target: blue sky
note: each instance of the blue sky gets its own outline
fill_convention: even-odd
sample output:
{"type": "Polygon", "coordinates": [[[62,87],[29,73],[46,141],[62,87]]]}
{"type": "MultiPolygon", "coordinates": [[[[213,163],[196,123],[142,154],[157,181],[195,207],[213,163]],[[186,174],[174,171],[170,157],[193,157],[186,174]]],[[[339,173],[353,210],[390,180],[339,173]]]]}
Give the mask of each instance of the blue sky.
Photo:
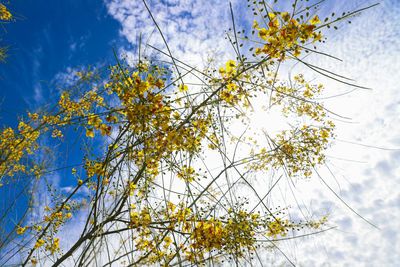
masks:
{"type": "MultiPolygon", "coordinates": [[[[59,88],[64,86],[65,79],[70,76],[73,69],[79,69],[90,65],[97,66],[106,65],[113,61],[113,49],[124,42],[118,37],[119,24],[108,14],[106,6],[100,1],[91,0],[83,1],[33,1],[14,1],[9,6],[16,18],[16,22],[5,25],[1,33],[2,44],[8,45],[9,49],[7,63],[0,66],[0,126],[15,126],[18,117],[24,115],[28,110],[32,111],[43,105],[54,104],[59,95],[59,88]]],[[[8,186],[0,189],[1,198],[0,203],[1,210],[17,196],[25,183],[22,179],[16,187],[8,186]]],[[[18,221],[27,204],[27,199],[24,197],[19,199],[10,216],[9,228],[18,221]]],[[[74,181],[62,178],[57,186],[67,186],[74,181]]],[[[71,158],[80,156],[79,146],[76,146],[71,154],[71,158]]],[[[62,147],[54,150],[55,154],[63,154],[62,147]]]]}
{"type": "MultiPolygon", "coordinates": [[[[290,244],[284,244],[282,248],[302,266],[400,266],[400,237],[397,230],[400,226],[400,151],[400,90],[399,86],[400,38],[400,3],[396,0],[383,0],[379,6],[354,19],[352,25],[344,25],[339,32],[330,33],[324,52],[328,52],[343,59],[343,63],[314,59],[319,65],[354,78],[358,83],[373,88],[372,91],[358,91],[342,97],[327,100],[326,104],[334,110],[353,119],[344,123],[338,122],[338,138],[330,153],[329,167],[338,175],[329,178],[328,183],[353,207],[380,227],[380,231],[373,229],[350,211],[317,180],[312,182],[300,182],[297,188],[300,200],[311,205],[317,211],[324,209],[330,211],[332,224],[338,226],[337,230],[290,244]],[[342,161],[343,157],[352,161],[342,161]]],[[[123,0],[83,0],[35,1],[13,1],[9,7],[19,18],[16,22],[5,26],[6,32],[0,32],[2,41],[11,47],[7,64],[0,65],[0,126],[13,124],[17,116],[29,109],[53,102],[59,92],[56,85],[67,81],[73,71],[88,65],[103,66],[114,63],[112,48],[135,59],[135,53],[132,49],[136,44],[139,32],[144,33],[144,39],[153,44],[163,46],[141,1],[123,0]]],[[[230,27],[229,12],[227,1],[190,0],[173,0],[157,1],[148,1],[176,56],[199,67],[209,54],[216,54],[223,58],[232,57],[232,50],[223,38],[224,30],[230,27]]],[[[378,1],[350,0],[328,0],[323,13],[346,11],[372,4],[378,1]]],[[[239,15],[238,25],[250,25],[243,0],[232,1],[235,13],[239,15]]],[[[330,89],[327,96],[339,94],[352,89],[317,76],[330,89]]],[[[69,184],[58,177],[53,177],[56,187],[66,188],[69,184]]],[[[12,199],[13,190],[1,194],[8,195],[0,201],[12,199]]],[[[329,177],[329,172],[326,168],[320,172],[329,177]]]]}
{"type": "Polygon", "coordinates": [[[12,122],[16,114],[20,114],[28,108],[33,108],[41,104],[47,104],[57,96],[54,81],[57,74],[67,72],[69,68],[77,68],[81,66],[105,64],[113,60],[112,48],[117,46],[119,25],[107,12],[105,5],[100,1],[93,0],[73,1],[46,1],[42,0],[36,1],[13,1],[10,5],[10,9],[14,11],[17,17],[17,21],[6,26],[5,30],[1,34],[3,42],[10,46],[9,56],[7,62],[0,70],[0,82],[2,105],[2,117],[0,123],[8,124],[12,122]]]}

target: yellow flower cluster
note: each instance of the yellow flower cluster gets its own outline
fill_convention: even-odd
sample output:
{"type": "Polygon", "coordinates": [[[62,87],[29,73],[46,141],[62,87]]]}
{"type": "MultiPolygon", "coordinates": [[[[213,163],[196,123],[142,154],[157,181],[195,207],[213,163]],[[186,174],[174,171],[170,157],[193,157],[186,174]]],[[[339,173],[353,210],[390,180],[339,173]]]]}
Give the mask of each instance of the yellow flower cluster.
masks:
{"type": "Polygon", "coordinates": [[[215,80],[220,82],[218,86],[224,85],[219,92],[219,98],[231,106],[238,104],[240,102],[244,102],[244,106],[247,106],[247,102],[249,95],[243,87],[239,82],[243,75],[239,75],[239,67],[237,62],[233,60],[229,60],[225,63],[225,67],[220,67],[219,72],[222,78],[221,80],[215,80]]]}
{"type": "Polygon", "coordinates": [[[328,148],[329,141],[328,139],[333,137],[333,129],[334,125],[329,122],[330,127],[322,127],[322,128],[304,125],[299,129],[293,130],[283,131],[277,135],[274,141],[276,146],[271,152],[264,148],[256,155],[257,163],[250,164],[250,168],[254,170],[259,170],[271,168],[278,168],[283,167],[287,171],[287,175],[291,176],[302,175],[306,177],[311,176],[315,166],[325,163],[325,156],[323,152],[328,148]]]}
{"type": "Polygon", "coordinates": [[[227,233],[223,226],[221,221],[211,218],[213,219],[198,222],[191,236],[192,244],[191,246],[193,249],[202,251],[204,248],[206,251],[210,251],[213,249],[222,249],[223,244],[225,244],[224,239],[227,233]]]}
{"type": "Polygon", "coordinates": [[[305,81],[305,80],[302,74],[294,76],[294,83],[289,86],[284,85],[284,84],[277,86],[272,97],[271,96],[272,103],[284,106],[282,112],[286,115],[293,113],[300,117],[303,116],[307,116],[315,121],[320,122],[324,120],[326,116],[326,113],[322,104],[318,103],[314,98],[321,93],[324,88],[322,84],[316,85],[312,85],[305,81]]]}
{"type": "MultiPolygon", "coordinates": [[[[169,100],[166,95],[161,93],[164,85],[163,71],[153,66],[147,66],[144,69],[142,61],[141,66],[141,71],[133,71],[117,66],[112,68],[109,82],[104,86],[110,95],[115,94],[118,98],[117,109],[122,121],[126,122],[130,134],[134,135],[139,145],[134,146],[124,151],[128,156],[138,166],[146,165],[146,175],[154,178],[158,173],[160,161],[165,157],[169,157],[173,151],[185,151],[193,153],[199,150],[201,143],[208,131],[208,127],[210,123],[210,119],[201,114],[191,114],[191,119],[185,123],[185,119],[184,115],[173,111],[172,105],[177,103],[169,100]]],[[[182,84],[176,89],[183,92],[187,90],[187,86],[182,84]]]]}
{"type": "Polygon", "coordinates": [[[40,135],[40,130],[32,127],[31,125],[21,121],[18,125],[18,131],[16,132],[11,128],[5,128],[0,134],[0,180],[2,180],[6,175],[11,177],[18,173],[29,174],[36,174],[40,168],[36,165],[29,164],[29,161],[23,160],[27,158],[27,156],[33,154],[38,148],[37,141],[40,135]]]}
{"type": "Polygon", "coordinates": [[[45,249],[51,253],[52,254],[53,254],[59,251],[60,249],[59,243],[60,239],[56,237],[54,238],[49,238],[46,246],[45,249]]]}
{"type": "Polygon", "coordinates": [[[46,206],[45,211],[49,212],[49,214],[44,216],[43,220],[45,221],[43,222],[49,222],[51,223],[54,230],[58,229],[64,222],[72,217],[72,213],[70,212],[71,208],[69,205],[65,205],[62,210],[58,211],[56,211],[60,209],[59,208],[55,207],[53,212],[50,207],[46,206]]]}
{"type": "Polygon", "coordinates": [[[260,27],[258,22],[254,20],[253,27],[258,33],[258,36],[264,43],[262,47],[257,47],[255,51],[256,55],[265,54],[271,59],[275,59],[284,60],[288,52],[292,52],[293,56],[296,57],[300,56],[302,48],[301,45],[305,44],[307,41],[312,40],[313,42],[321,40],[322,36],[321,32],[315,32],[316,24],[320,23],[318,16],[314,16],[309,22],[298,22],[301,21],[294,18],[287,12],[270,12],[268,15],[268,22],[266,27],[260,27]]]}
{"type": "Polygon", "coordinates": [[[150,224],[152,220],[149,212],[147,209],[143,209],[139,212],[133,211],[130,212],[130,227],[135,228],[139,227],[143,227],[145,228],[150,224]]]}
{"type": "Polygon", "coordinates": [[[19,236],[20,235],[24,234],[27,229],[27,227],[24,227],[18,226],[16,232],[19,236]]]}
{"type": "Polygon", "coordinates": [[[178,228],[184,232],[191,232],[193,224],[194,219],[195,220],[192,208],[188,208],[181,204],[177,207],[171,202],[167,202],[167,208],[161,212],[165,220],[167,220],[170,222],[168,226],[169,230],[170,229],[178,228]]]}
{"type": "Polygon", "coordinates": [[[254,250],[255,248],[256,235],[259,230],[262,231],[262,223],[260,215],[257,213],[250,213],[246,211],[242,210],[234,211],[231,208],[228,212],[228,220],[225,227],[227,234],[225,238],[226,245],[225,243],[224,249],[227,253],[236,255],[240,257],[244,256],[243,249],[254,250]]]}
{"type": "Polygon", "coordinates": [[[312,175],[313,168],[325,162],[325,152],[329,145],[329,141],[334,137],[334,123],[328,119],[324,106],[316,101],[315,97],[319,95],[323,89],[323,85],[311,85],[305,81],[303,75],[298,75],[294,77],[294,83],[289,86],[282,84],[278,85],[273,92],[271,99],[272,104],[281,106],[283,113],[287,116],[294,116],[300,119],[301,124],[290,130],[281,131],[274,139],[274,146],[269,149],[263,148],[257,154],[253,154],[258,160],[254,163],[250,164],[250,169],[259,170],[284,167],[289,176],[301,175],[308,177],[312,175]]]}
{"type": "MultiPolygon", "coordinates": [[[[287,235],[290,229],[307,227],[314,228],[319,228],[327,221],[325,216],[321,220],[302,223],[290,222],[276,215],[262,216],[257,212],[249,212],[243,209],[228,209],[224,216],[209,216],[202,218],[191,208],[186,207],[181,201],[179,205],[167,202],[165,207],[157,211],[146,207],[140,207],[134,204],[130,204],[130,218],[126,225],[136,233],[132,235],[137,250],[140,254],[138,258],[144,256],[142,264],[164,263],[168,265],[173,258],[180,254],[181,259],[193,263],[201,262],[211,256],[228,255],[238,258],[246,257],[247,253],[257,250],[256,242],[260,239],[270,238],[276,239],[287,235]]],[[[207,213],[206,209],[196,207],[207,213]]]]}
{"type": "Polygon", "coordinates": [[[162,89],[164,86],[164,81],[161,77],[162,69],[161,71],[153,65],[151,69],[145,63],[141,63],[142,66],[146,66],[146,68],[141,71],[137,71],[131,72],[126,68],[124,69],[120,66],[115,66],[111,67],[111,73],[109,82],[105,84],[105,88],[107,89],[109,94],[116,93],[125,105],[129,103],[129,101],[138,98],[145,97],[146,93],[155,89],[162,89]],[[142,73],[143,70],[146,73],[142,73]]]}
{"type": "Polygon", "coordinates": [[[84,167],[85,171],[86,169],[87,177],[89,178],[94,176],[95,175],[100,176],[104,176],[106,175],[106,171],[105,164],[102,162],[86,160],[84,167]]]}
{"type": "Polygon", "coordinates": [[[243,210],[235,211],[230,209],[227,215],[220,218],[212,218],[205,220],[198,220],[193,229],[190,238],[190,244],[188,249],[186,249],[186,256],[189,261],[196,262],[203,260],[207,252],[208,253],[217,250],[239,258],[243,257],[246,251],[251,251],[255,250],[255,246],[257,232],[262,231],[262,221],[260,215],[257,213],[249,213],[243,210]]]}
{"type": "Polygon", "coordinates": [[[58,103],[61,109],[59,116],[50,116],[42,119],[46,124],[56,124],[60,125],[71,124],[71,121],[75,118],[80,118],[80,120],[86,119],[88,121],[84,126],[86,129],[86,136],[90,138],[94,138],[95,134],[94,130],[100,131],[101,135],[110,135],[112,128],[109,124],[117,122],[117,117],[110,114],[105,118],[108,124],[103,121],[99,115],[92,113],[92,110],[96,107],[106,107],[103,96],[102,98],[94,88],[84,94],[85,95],[76,101],[71,100],[70,92],[63,92],[60,98],[58,103]]]}
{"type": "Polygon", "coordinates": [[[233,60],[229,60],[225,63],[225,67],[220,67],[219,72],[223,78],[228,80],[235,76],[237,73],[237,62],[233,60]]]}
{"type": "Polygon", "coordinates": [[[196,177],[196,173],[193,167],[184,165],[181,169],[177,174],[178,178],[179,178],[187,182],[191,182],[194,181],[195,177],[196,177]]]}
{"type": "Polygon", "coordinates": [[[33,225],[27,226],[17,226],[16,232],[19,236],[25,234],[28,229],[32,230],[31,232],[35,233],[36,236],[40,234],[43,229],[43,224],[48,224],[49,228],[47,233],[36,240],[33,248],[34,250],[39,249],[44,247],[44,250],[49,252],[53,254],[60,251],[60,239],[54,236],[59,230],[62,225],[68,220],[72,218],[72,209],[69,204],[65,204],[62,208],[56,207],[53,209],[47,206],[44,209],[47,214],[43,217],[43,221],[33,225]]]}
{"type": "Polygon", "coordinates": [[[180,92],[184,92],[188,91],[188,86],[184,84],[180,84],[178,87],[178,89],[180,92]]]}
{"type": "MultiPolygon", "coordinates": [[[[49,252],[52,254],[59,252],[60,248],[60,239],[54,236],[59,230],[62,225],[68,220],[72,218],[72,208],[69,204],[65,204],[62,208],[58,206],[51,208],[47,205],[44,209],[47,214],[43,218],[43,223],[48,224],[49,226],[48,232],[43,236],[41,238],[37,239],[32,249],[42,249],[44,246],[44,250],[49,252]]],[[[32,229],[39,233],[43,230],[42,224],[32,225],[32,229]]]]}
{"type": "Polygon", "coordinates": [[[34,247],[34,249],[37,249],[43,246],[46,242],[46,241],[42,239],[38,239],[35,244],[34,247]]]}
{"type": "Polygon", "coordinates": [[[13,16],[12,15],[5,5],[4,5],[0,3],[0,20],[6,21],[10,21],[11,20],[13,16]]]}
{"type": "Polygon", "coordinates": [[[267,226],[268,230],[266,234],[269,237],[271,237],[275,239],[279,236],[286,236],[287,234],[288,228],[290,225],[288,220],[283,220],[279,218],[277,218],[272,221],[267,223],[267,226]]]}

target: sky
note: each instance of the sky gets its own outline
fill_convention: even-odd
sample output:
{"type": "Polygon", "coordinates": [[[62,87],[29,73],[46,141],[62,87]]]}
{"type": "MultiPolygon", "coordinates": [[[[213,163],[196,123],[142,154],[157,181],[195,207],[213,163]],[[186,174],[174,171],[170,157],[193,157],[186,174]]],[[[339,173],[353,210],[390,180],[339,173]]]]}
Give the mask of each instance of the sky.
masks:
{"type": "Polygon", "coordinates": [[[1,102],[2,100],[2,123],[11,115],[13,120],[15,114],[19,114],[29,108],[33,108],[51,101],[51,97],[57,96],[57,79],[75,69],[90,65],[102,65],[113,58],[113,49],[121,41],[117,39],[119,24],[108,15],[107,9],[101,2],[93,0],[73,1],[12,1],[10,7],[17,19],[16,23],[8,24],[1,34],[3,43],[7,44],[10,49],[6,65],[0,69],[1,102]]]}
{"type": "MultiPolygon", "coordinates": [[[[348,119],[337,121],[337,138],[333,147],[328,152],[328,163],[320,171],[325,180],[344,201],[361,215],[378,226],[379,230],[372,227],[353,212],[334,195],[317,176],[310,181],[300,181],[296,187],[300,201],[317,212],[328,210],[330,214],[330,224],[338,227],[328,232],[282,245],[282,249],[300,266],[400,266],[400,260],[400,167],[400,79],[398,73],[400,66],[400,21],[397,17],[400,11],[400,2],[396,0],[371,1],[359,0],[328,0],[321,12],[329,15],[333,10],[338,13],[380,2],[378,6],[353,19],[351,24],[341,25],[340,30],[328,32],[328,43],[321,48],[324,52],[337,56],[342,62],[310,56],[309,61],[354,79],[356,83],[368,87],[373,90],[354,90],[350,87],[311,73],[303,67],[295,66],[293,71],[304,72],[324,84],[327,89],[325,102],[328,107],[348,119]]],[[[142,2],[127,0],[67,0],[53,1],[12,1],[10,8],[17,16],[17,22],[7,25],[0,39],[11,47],[7,64],[0,65],[0,126],[12,125],[20,113],[51,103],[58,95],[62,86],[67,85],[73,77],[73,72],[89,65],[99,67],[114,63],[113,49],[119,54],[126,54],[129,58],[135,59],[140,33],[143,40],[160,48],[164,46],[142,2]]],[[[229,2],[221,0],[153,0],[148,3],[175,56],[200,67],[211,54],[224,59],[231,57],[233,52],[224,35],[230,24],[229,2]]],[[[252,23],[251,14],[246,8],[246,1],[235,0],[231,2],[239,26],[246,27],[252,23]]],[[[55,186],[61,188],[67,187],[68,183],[53,176],[55,186]]],[[[282,260],[278,254],[270,260],[277,265],[282,260]]],[[[0,191],[8,200],[15,192],[0,191]]],[[[13,215],[18,217],[18,206],[13,215]]]]}
{"type": "MultiPolygon", "coordinates": [[[[118,39],[119,24],[108,14],[106,6],[99,1],[36,1],[13,1],[9,6],[17,21],[6,25],[1,30],[1,42],[9,47],[7,62],[0,67],[0,127],[11,126],[16,126],[17,118],[26,114],[28,110],[32,111],[42,106],[54,103],[54,99],[58,98],[60,89],[66,85],[73,76],[73,72],[89,65],[102,66],[113,60],[113,49],[124,42],[118,39]]],[[[0,192],[4,196],[0,201],[0,208],[4,209],[24,187],[26,181],[19,181],[19,186],[2,188],[0,192]]],[[[26,198],[22,198],[18,205],[14,206],[10,218],[13,224],[17,222],[24,211],[26,206],[26,198]]],[[[71,182],[63,179],[57,185],[64,186],[71,182]]]]}

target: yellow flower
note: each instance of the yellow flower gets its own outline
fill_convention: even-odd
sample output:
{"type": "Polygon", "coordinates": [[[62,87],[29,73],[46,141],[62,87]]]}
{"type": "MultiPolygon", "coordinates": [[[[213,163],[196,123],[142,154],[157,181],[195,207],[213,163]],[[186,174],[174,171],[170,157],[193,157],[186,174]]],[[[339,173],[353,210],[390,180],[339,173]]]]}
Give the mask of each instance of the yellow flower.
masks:
{"type": "Polygon", "coordinates": [[[259,25],[257,21],[255,19],[253,22],[252,28],[258,29],[259,27],[259,25]]]}
{"type": "Polygon", "coordinates": [[[329,130],[325,129],[321,129],[320,132],[321,138],[323,139],[327,139],[329,136],[329,130]]]}
{"type": "Polygon", "coordinates": [[[225,76],[226,75],[226,71],[224,67],[220,67],[219,70],[219,72],[221,76],[225,76]]]}
{"type": "Polygon", "coordinates": [[[37,249],[44,245],[45,243],[46,242],[42,239],[38,239],[35,244],[34,247],[36,249],[37,249]]]}
{"type": "Polygon", "coordinates": [[[39,119],[39,115],[36,113],[30,113],[29,111],[28,116],[28,117],[34,121],[37,121],[39,119]]]}
{"type": "Polygon", "coordinates": [[[33,258],[30,260],[32,265],[35,266],[38,262],[36,258],[33,258]]]}
{"type": "Polygon", "coordinates": [[[286,231],[289,225],[287,220],[285,221],[282,220],[278,218],[275,218],[277,219],[269,223],[268,224],[268,229],[267,236],[274,237],[272,238],[277,238],[278,235],[282,236],[286,236],[286,231]]]}
{"type": "Polygon", "coordinates": [[[99,128],[100,128],[101,135],[110,135],[111,133],[111,129],[113,129],[109,126],[105,124],[101,124],[99,128]]]}
{"type": "Polygon", "coordinates": [[[314,37],[313,42],[315,42],[320,41],[322,38],[323,37],[321,32],[316,33],[315,31],[313,34],[313,39],[314,37]]]}
{"type": "Polygon", "coordinates": [[[137,185],[133,182],[129,182],[129,194],[132,195],[133,195],[134,191],[137,189],[137,185]]]}
{"type": "Polygon", "coordinates": [[[179,178],[185,181],[190,182],[194,181],[196,174],[194,168],[190,166],[188,168],[186,165],[182,167],[181,171],[179,171],[177,175],[178,177],[179,178]]]}
{"type": "Polygon", "coordinates": [[[299,46],[295,46],[297,47],[295,48],[293,53],[294,57],[299,57],[301,54],[301,48],[299,46]]]}
{"type": "Polygon", "coordinates": [[[310,21],[311,25],[315,25],[321,23],[320,19],[319,19],[318,15],[315,15],[310,21]]]}
{"type": "Polygon", "coordinates": [[[158,79],[155,83],[154,85],[158,88],[160,89],[164,87],[165,86],[165,82],[161,79],[158,79]]]}
{"type": "Polygon", "coordinates": [[[96,115],[90,114],[88,118],[88,125],[89,125],[93,126],[97,128],[101,126],[102,121],[100,117],[96,115]]]}
{"type": "Polygon", "coordinates": [[[107,121],[111,123],[115,123],[119,120],[118,119],[116,116],[108,115],[106,118],[107,121]]]}
{"type": "Polygon", "coordinates": [[[270,12],[269,11],[268,16],[271,21],[275,19],[276,17],[276,15],[274,13],[270,12]]]}
{"type": "Polygon", "coordinates": [[[54,129],[51,136],[53,137],[51,138],[55,138],[60,137],[60,138],[64,136],[63,135],[62,132],[58,129],[54,129]]]}
{"type": "Polygon", "coordinates": [[[268,39],[267,38],[268,32],[268,30],[264,28],[261,28],[258,33],[259,37],[263,39],[264,40],[268,39]]]}
{"type": "Polygon", "coordinates": [[[59,240],[60,242],[59,238],[54,238],[52,244],[48,244],[50,245],[46,246],[46,249],[50,251],[53,254],[57,251],[59,250],[59,240]]]}
{"type": "Polygon", "coordinates": [[[164,239],[165,245],[164,243],[164,248],[168,248],[171,243],[172,243],[172,239],[168,236],[167,235],[164,239]]]}
{"type": "Polygon", "coordinates": [[[2,4],[0,4],[0,20],[6,21],[10,21],[12,19],[12,15],[6,7],[2,4]]]}
{"type": "Polygon", "coordinates": [[[19,225],[16,231],[17,234],[20,235],[24,234],[27,228],[28,227],[21,227],[19,225]]]}
{"type": "Polygon", "coordinates": [[[93,129],[89,128],[87,129],[86,130],[86,136],[92,138],[94,138],[95,135],[93,129]]]}
{"type": "Polygon", "coordinates": [[[187,85],[183,84],[180,84],[178,87],[179,91],[182,92],[186,92],[188,89],[187,85]]]}
{"type": "Polygon", "coordinates": [[[281,15],[282,19],[286,22],[288,22],[290,19],[290,14],[287,12],[282,12],[281,15]]]}
{"type": "Polygon", "coordinates": [[[235,74],[236,72],[236,61],[232,60],[228,60],[226,63],[226,70],[228,74],[235,74]]]}

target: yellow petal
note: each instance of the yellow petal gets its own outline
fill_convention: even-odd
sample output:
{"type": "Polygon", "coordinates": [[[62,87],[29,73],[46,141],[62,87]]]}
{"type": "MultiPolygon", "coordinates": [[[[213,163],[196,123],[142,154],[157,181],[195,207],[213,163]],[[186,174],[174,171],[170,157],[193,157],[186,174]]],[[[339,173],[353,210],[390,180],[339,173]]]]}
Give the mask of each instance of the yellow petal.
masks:
{"type": "Polygon", "coordinates": [[[188,89],[187,85],[183,84],[180,84],[178,88],[180,92],[186,92],[188,89]]]}
{"type": "Polygon", "coordinates": [[[94,138],[95,135],[93,129],[87,129],[86,132],[86,136],[92,138],[94,138]]]}
{"type": "Polygon", "coordinates": [[[321,23],[321,22],[318,16],[316,14],[310,21],[311,24],[314,25],[321,23]]]}

